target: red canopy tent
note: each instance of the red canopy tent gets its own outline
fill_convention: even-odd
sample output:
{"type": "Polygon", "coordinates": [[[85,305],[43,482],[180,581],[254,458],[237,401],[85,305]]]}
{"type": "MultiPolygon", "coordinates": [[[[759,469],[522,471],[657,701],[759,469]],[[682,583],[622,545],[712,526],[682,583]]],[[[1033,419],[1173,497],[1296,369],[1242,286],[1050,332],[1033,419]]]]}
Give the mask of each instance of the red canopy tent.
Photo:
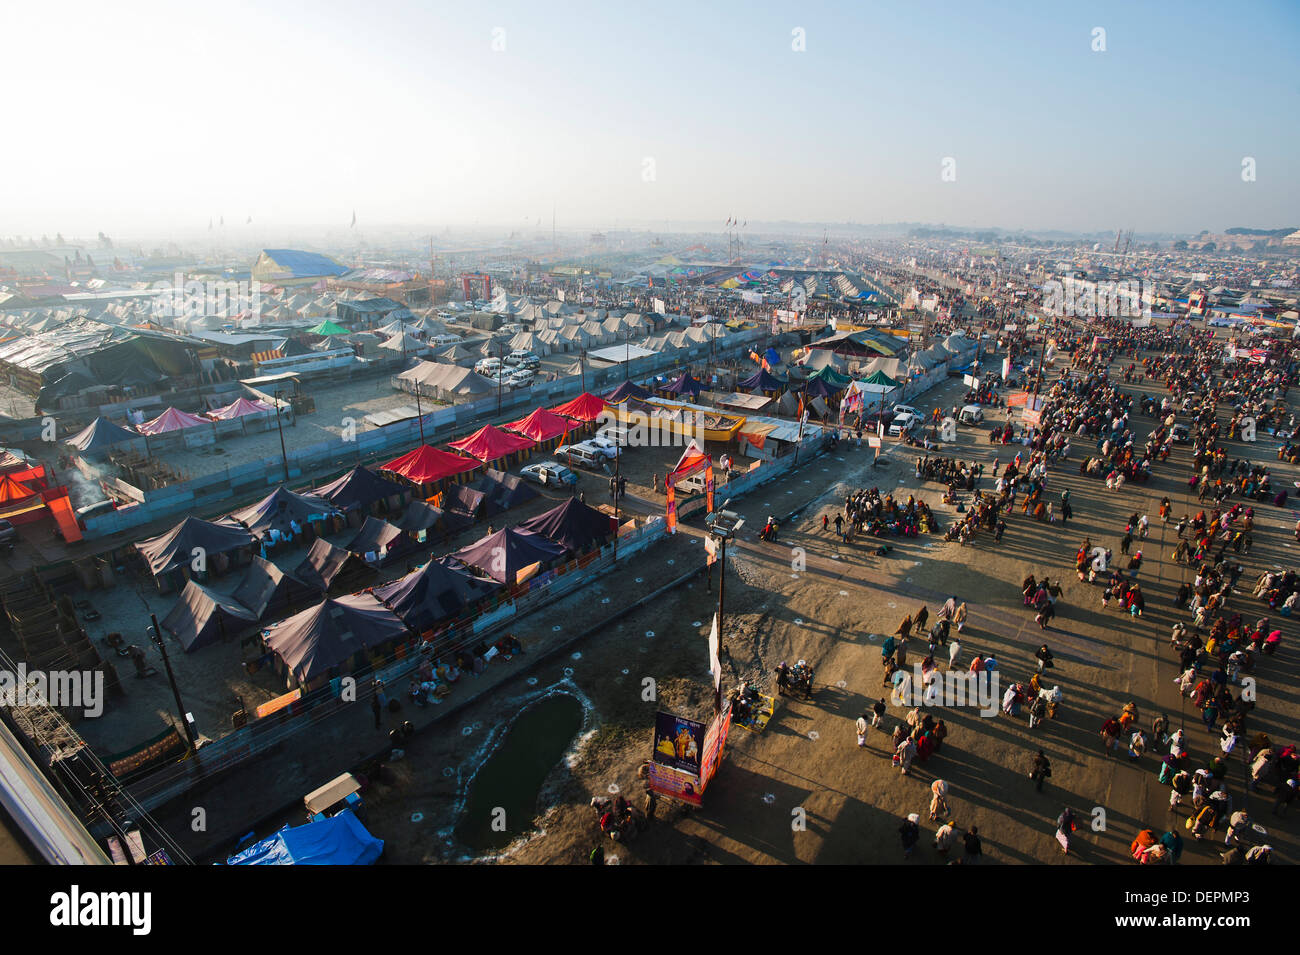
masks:
{"type": "Polygon", "coordinates": [[[208,419],[195,415],[183,412],[173,407],[169,408],[156,418],[138,426],[137,430],[142,434],[149,435],[155,435],[211,423],[208,419]]]}
{"type": "Polygon", "coordinates": [[[16,480],[10,475],[0,476],[0,517],[15,523],[26,523],[39,518],[45,506],[43,498],[37,491],[16,480]]]}
{"type": "Polygon", "coordinates": [[[558,437],[568,432],[574,426],[568,418],[541,408],[539,408],[525,418],[503,425],[504,429],[527,437],[538,443],[558,437]]]}
{"type": "Polygon", "coordinates": [[[574,399],[550,409],[556,414],[586,422],[596,421],[605,411],[606,407],[605,400],[593,394],[585,392],[574,399]]]}
{"type": "Polygon", "coordinates": [[[532,448],[536,443],[530,438],[505,432],[491,425],[487,425],[468,437],[447,445],[451,448],[485,463],[492,462],[511,454],[532,448]]]}
{"type": "Polygon", "coordinates": [[[422,445],[410,452],[380,466],[379,470],[396,474],[418,484],[430,484],[455,475],[474,470],[479,466],[477,462],[469,460],[461,456],[426,445],[422,445]]]}

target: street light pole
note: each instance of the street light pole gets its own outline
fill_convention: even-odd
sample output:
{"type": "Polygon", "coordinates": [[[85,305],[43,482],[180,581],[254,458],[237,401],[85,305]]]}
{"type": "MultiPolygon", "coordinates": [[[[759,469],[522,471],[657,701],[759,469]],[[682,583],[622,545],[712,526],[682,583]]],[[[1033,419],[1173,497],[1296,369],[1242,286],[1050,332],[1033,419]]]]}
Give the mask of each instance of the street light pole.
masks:
{"type": "Polygon", "coordinates": [[[287,484],[289,480],[289,471],[287,463],[287,453],[283,436],[283,432],[281,418],[281,398],[282,392],[278,387],[274,394],[276,401],[276,406],[277,426],[282,453],[282,458],[284,473],[284,480],[287,484]]]}
{"type": "Polygon", "coordinates": [[[173,692],[175,701],[191,750],[196,750],[196,741],[192,727],[186,713],[176,681],[172,670],[156,616],[151,613],[150,618],[152,623],[151,634],[161,655],[170,685],[173,692]]]}

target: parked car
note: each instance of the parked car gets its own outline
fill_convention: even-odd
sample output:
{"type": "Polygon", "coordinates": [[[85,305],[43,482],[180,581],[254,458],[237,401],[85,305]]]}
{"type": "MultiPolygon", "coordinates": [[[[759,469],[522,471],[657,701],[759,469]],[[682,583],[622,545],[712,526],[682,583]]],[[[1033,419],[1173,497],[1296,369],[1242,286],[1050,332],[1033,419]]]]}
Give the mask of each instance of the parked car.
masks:
{"type": "Polygon", "coordinates": [[[555,461],[547,461],[528,465],[521,469],[521,476],[544,486],[572,486],[578,484],[578,475],[563,465],[555,461]]]}
{"type": "Polygon", "coordinates": [[[513,387],[524,387],[532,384],[536,374],[531,369],[518,369],[509,375],[506,383],[513,387]]]}
{"type": "Polygon", "coordinates": [[[900,403],[897,403],[892,406],[892,411],[895,416],[908,414],[920,419],[921,414],[917,409],[912,406],[900,403]]]}
{"type": "Polygon", "coordinates": [[[1189,426],[1185,424],[1175,424],[1172,428],[1172,439],[1174,443],[1183,444],[1187,444],[1191,443],[1191,435],[1189,426]]]}
{"type": "Polygon", "coordinates": [[[588,446],[608,459],[613,460],[619,456],[620,450],[618,443],[612,438],[602,434],[598,434],[579,444],[588,446]]]}
{"type": "Polygon", "coordinates": [[[896,415],[891,422],[888,429],[888,435],[891,437],[900,437],[913,431],[919,422],[919,418],[914,413],[902,413],[896,415]]]}
{"type": "Polygon", "coordinates": [[[493,377],[495,373],[501,369],[502,365],[501,360],[495,357],[489,357],[481,360],[475,364],[474,369],[475,372],[486,377],[493,377]]]}
{"type": "Polygon", "coordinates": [[[978,425],[982,423],[984,419],[983,411],[981,406],[977,404],[968,404],[961,409],[958,416],[959,423],[969,425],[978,425]]]}
{"type": "Polygon", "coordinates": [[[18,542],[18,533],[11,523],[7,520],[0,519],[0,546],[11,548],[18,542]]]}
{"type": "Polygon", "coordinates": [[[555,452],[557,457],[580,467],[590,470],[603,470],[607,459],[604,455],[595,449],[581,444],[558,446],[555,452]]]}

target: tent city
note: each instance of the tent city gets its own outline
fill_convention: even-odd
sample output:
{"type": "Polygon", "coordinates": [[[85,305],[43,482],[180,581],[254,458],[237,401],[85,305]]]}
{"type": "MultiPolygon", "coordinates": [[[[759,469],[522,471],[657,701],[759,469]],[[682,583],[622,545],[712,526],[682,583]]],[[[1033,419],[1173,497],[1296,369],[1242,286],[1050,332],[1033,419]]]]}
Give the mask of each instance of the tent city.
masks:
{"type": "MultiPolygon", "coordinates": [[[[0,862],[106,865],[940,865],[1098,867],[1291,864],[1300,858],[1300,630],[1300,438],[1290,392],[1300,374],[1300,148],[1292,64],[1300,17],[1283,2],[1219,8],[1085,3],[1005,11],[993,5],[784,5],[587,9],[399,3],[381,16],[270,3],[232,18],[215,5],[77,4],[73,18],[34,3],[15,12],[10,72],[41,80],[12,105],[0,227],[0,862]],[[1208,44],[1252,75],[1189,67],[1208,44]],[[626,37],[666,39],[651,58],[628,61],[626,37]],[[176,56],[175,36],[207,35],[213,51],[176,56]],[[185,128],[241,132],[188,141],[185,128]]],[[[1156,915],[1182,925],[1236,913],[1229,893],[1156,915]]]]}

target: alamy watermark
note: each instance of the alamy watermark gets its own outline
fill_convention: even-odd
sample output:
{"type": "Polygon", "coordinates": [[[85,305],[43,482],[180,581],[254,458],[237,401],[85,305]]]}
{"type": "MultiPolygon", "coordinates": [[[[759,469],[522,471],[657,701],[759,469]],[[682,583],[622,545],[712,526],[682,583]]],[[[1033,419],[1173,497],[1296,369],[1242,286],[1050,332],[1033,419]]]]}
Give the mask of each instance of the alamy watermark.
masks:
{"type": "Polygon", "coordinates": [[[58,708],[81,709],[86,718],[94,718],[103,714],[104,698],[104,672],[97,670],[67,671],[28,671],[25,664],[19,663],[16,672],[0,670],[0,706],[21,707],[52,706],[58,708]]]}
{"type": "Polygon", "coordinates": [[[909,706],[978,707],[981,717],[994,717],[999,713],[1001,696],[999,675],[997,671],[964,672],[951,670],[941,673],[934,669],[925,674],[920,663],[915,663],[912,674],[897,683],[891,693],[891,702],[896,706],[909,706]]]}
{"type": "Polygon", "coordinates": [[[1052,316],[1086,318],[1106,317],[1117,318],[1151,318],[1154,290],[1150,283],[1134,279],[1130,280],[1099,282],[1068,278],[1063,281],[1050,280],[1043,287],[1043,310],[1052,316]]]}
{"type": "Polygon", "coordinates": [[[246,280],[213,280],[187,279],[184,273],[176,272],[171,283],[164,281],[154,283],[152,288],[160,293],[155,304],[155,315],[167,318],[192,318],[215,317],[232,319],[241,314],[261,315],[260,283],[246,280]]]}

